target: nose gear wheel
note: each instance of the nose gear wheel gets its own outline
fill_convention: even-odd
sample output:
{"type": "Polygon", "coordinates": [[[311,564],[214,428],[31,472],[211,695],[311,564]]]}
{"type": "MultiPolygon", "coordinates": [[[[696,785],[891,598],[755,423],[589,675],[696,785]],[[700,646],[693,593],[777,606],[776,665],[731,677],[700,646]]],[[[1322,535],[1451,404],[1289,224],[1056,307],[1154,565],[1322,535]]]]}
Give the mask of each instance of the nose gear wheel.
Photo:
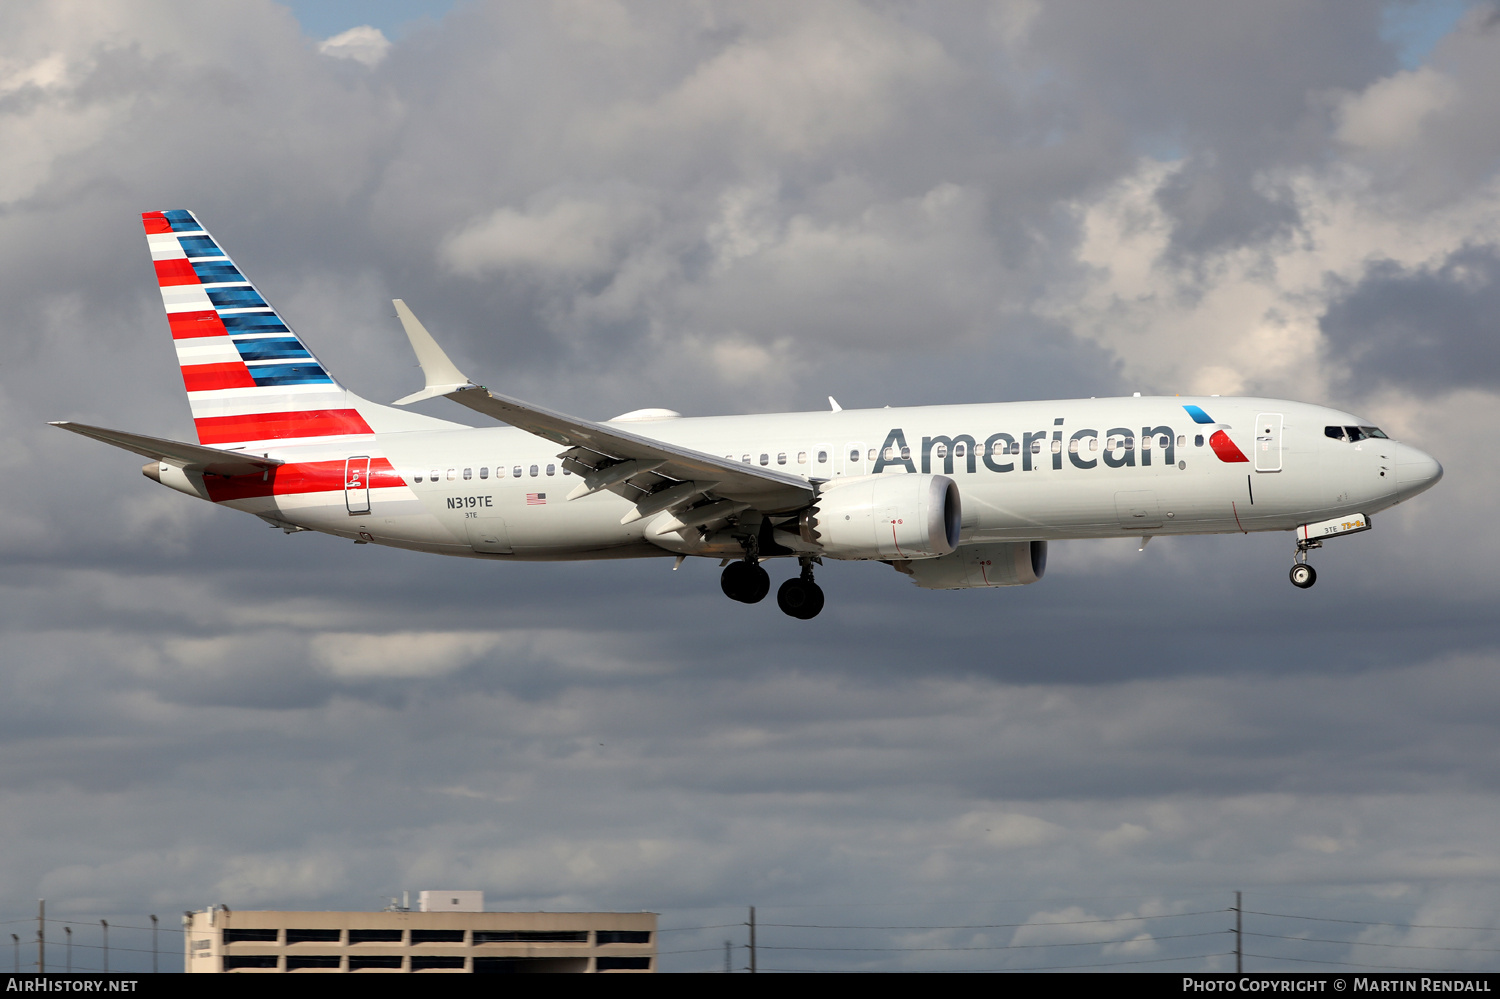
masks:
{"type": "Polygon", "coordinates": [[[1289,573],[1289,577],[1293,585],[1302,589],[1307,589],[1315,584],[1317,577],[1316,571],[1307,561],[1307,554],[1311,549],[1323,547],[1321,541],[1316,539],[1299,539],[1297,543],[1294,564],[1289,573]]]}

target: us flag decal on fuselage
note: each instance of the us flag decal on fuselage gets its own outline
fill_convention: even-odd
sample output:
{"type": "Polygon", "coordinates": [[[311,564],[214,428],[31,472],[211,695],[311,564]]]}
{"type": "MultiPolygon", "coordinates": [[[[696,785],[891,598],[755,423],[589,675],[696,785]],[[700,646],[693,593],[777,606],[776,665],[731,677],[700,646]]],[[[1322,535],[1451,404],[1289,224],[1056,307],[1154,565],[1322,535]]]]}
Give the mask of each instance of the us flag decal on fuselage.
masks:
{"type": "Polygon", "coordinates": [[[528,506],[545,505],[547,501],[547,493],[526,493],[526,502],[528,506]]]}

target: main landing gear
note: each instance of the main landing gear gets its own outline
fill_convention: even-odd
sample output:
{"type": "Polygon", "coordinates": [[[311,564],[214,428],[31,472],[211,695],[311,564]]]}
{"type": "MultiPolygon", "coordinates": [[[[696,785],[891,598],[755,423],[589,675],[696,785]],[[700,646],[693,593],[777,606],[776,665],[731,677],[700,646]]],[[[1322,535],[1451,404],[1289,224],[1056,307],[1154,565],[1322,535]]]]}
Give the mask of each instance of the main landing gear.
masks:
{"type": "Polygon", "coordinates": [[[802,566],[800,575],[784,582],[777,592],[777,603],[781,610],[788,615],[801,620],[808,620],[816,616],[823,608],[825,601],[824,593],[814,580],[810,561],[804,561],[802,566]]]}
{"type": "Polygon", "coordinates": [[[1322,547],[1320,540],[1298,540],[1294,557],[1294,564],[1289,573],[1290,580],[1294,586],[1304,589],[1310,588],[1315,584],[1317,577],[1316,571],[1307,561],[1307,554],[1309,550],[1322,547]]]}
{"type": "Polygon", "coordinates": [[[770,576],[763,567],[748,559],[732,562],[725,568],[721,576],[721,589],[730,599],[749,604],[759,603],[768,593],[770,588],[770,576]]]}
{"type": "MultiPolygon", "coordinates": [[[[721,589],[731,599],[748,604],[759,603],[770,591],[770,576],[756,559],[753,552],[747,552],[747,558],[732,562],[724,568],[721,578],[721,589]]],[[[825,600],[823,591],[813,579],[811,560],[803,562],[800,575],[788,580],[778,589],[777,604],[785,614],[801,620],[807,620],[816,616],[823,608],[825,600]]]]}

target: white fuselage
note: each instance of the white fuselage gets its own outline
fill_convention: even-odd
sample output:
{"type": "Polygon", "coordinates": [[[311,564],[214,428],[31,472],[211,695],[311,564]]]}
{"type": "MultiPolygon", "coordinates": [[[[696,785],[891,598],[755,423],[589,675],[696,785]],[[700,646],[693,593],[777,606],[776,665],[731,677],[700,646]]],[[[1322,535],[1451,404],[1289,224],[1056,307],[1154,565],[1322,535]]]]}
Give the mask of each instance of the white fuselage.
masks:
{"type": "MultiPolygon", "coordinates": [[[[938,473],[956,481],[962,501],[961,543],[1289,530],[1328,518],[1383,510],[1431,485],[1442,472],[1434,460],[1417,449],[1381,437],[1352,442],[1328,437],[1325,428],[1360,424],[1352,414],[1295,402],[1245,398],[1137,397],[656,420],[617,425],[668,443],[797,475],[815,482],[876,474],[938,473]],[[1222,429],[1239,458],[1224,459],[1210,441],[1222,429]],[[1185,407],[1195,407],[1215,422],[1203,424],[1185,407]]],[[[557,444],[516,429],[454,427],[379,434],[368,448],[306,444],[267,452],[287,462],[271,495],[216,498],[218,502],[289,525],[382,544],[452,555],[535,560],[625,557],[697,552],[650,534],[651,517],[621,524],[634,504],[609,490],[566,501],[579,479],[563,472],[557,444]],[[389,460],[395,475],[347,487],[282,491],[298,464],[366,458],[389,460]]]]}

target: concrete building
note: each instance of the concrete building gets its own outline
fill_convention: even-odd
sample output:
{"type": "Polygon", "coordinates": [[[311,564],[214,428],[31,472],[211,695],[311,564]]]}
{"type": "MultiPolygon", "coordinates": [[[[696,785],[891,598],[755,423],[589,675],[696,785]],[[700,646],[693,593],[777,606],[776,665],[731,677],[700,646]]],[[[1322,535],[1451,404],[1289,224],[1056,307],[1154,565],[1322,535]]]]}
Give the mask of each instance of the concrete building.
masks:
{"type": "Polygon", "coordinates": [[[233,911],[221,906],[184,914],[186,971],[192,973],[370,972],[537,973],[648,972],[656,970],[656,913],[484,913],[481,892],[422,892],[422,912],[402,909],[368,912],[233,911]]]}

